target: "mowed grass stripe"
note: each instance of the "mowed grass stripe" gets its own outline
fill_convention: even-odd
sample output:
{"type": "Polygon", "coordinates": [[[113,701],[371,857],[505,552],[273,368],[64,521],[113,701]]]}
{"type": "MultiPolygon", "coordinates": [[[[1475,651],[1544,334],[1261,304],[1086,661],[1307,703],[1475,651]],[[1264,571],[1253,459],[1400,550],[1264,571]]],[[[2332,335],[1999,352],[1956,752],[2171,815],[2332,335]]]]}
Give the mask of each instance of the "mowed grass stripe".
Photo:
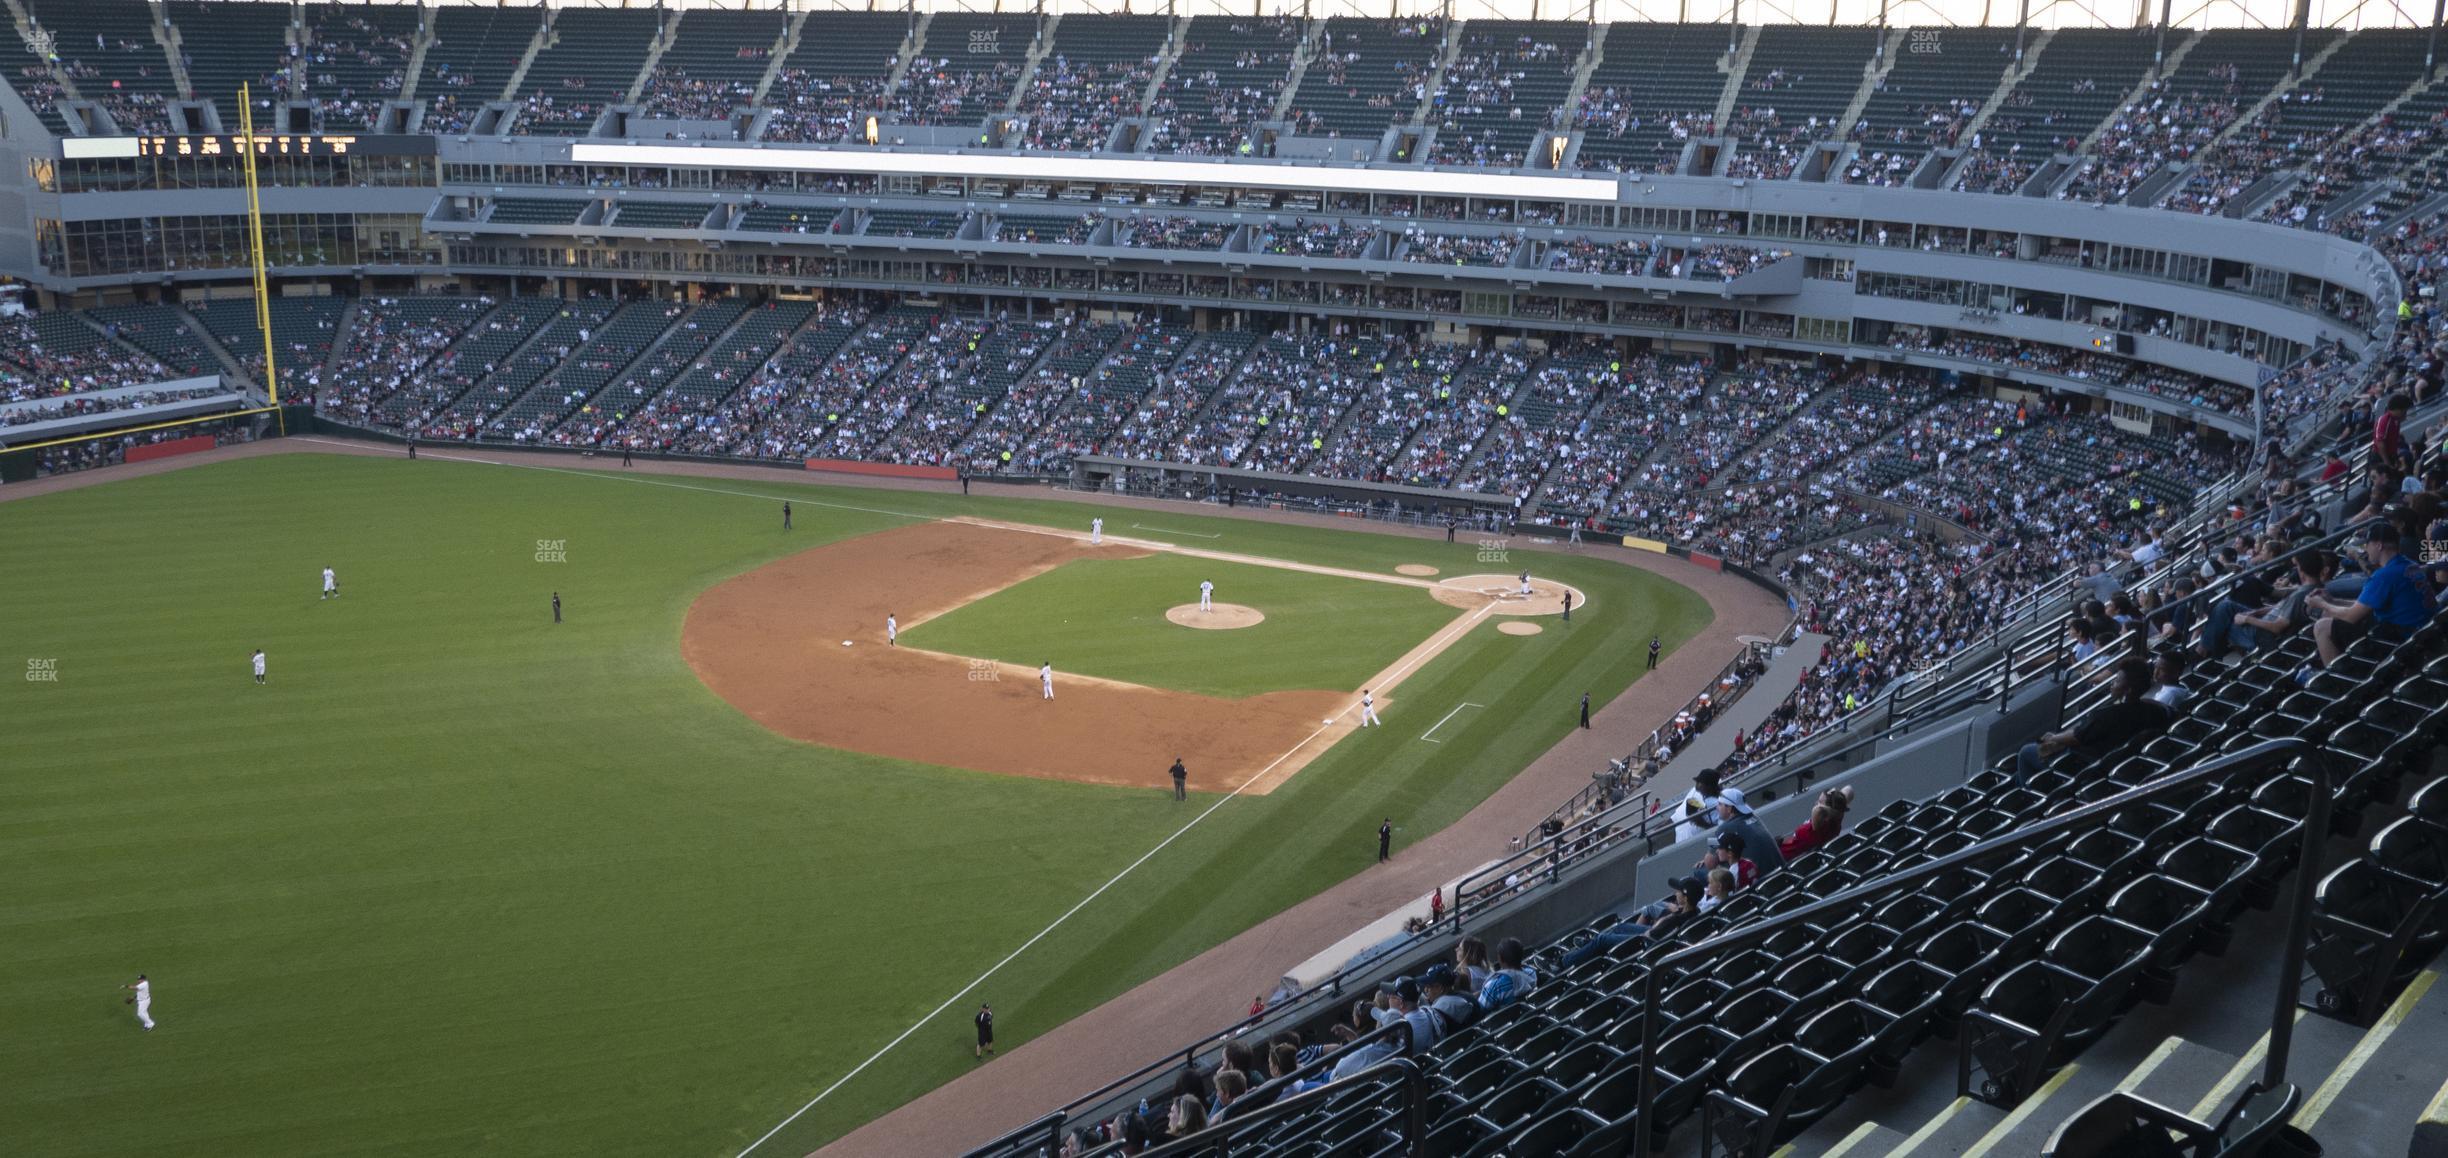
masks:
{"type": "MultiPolygon", "coordinates": [[[[13,1150],[48,1155],[730,1154],[1180,826],[1184,813],[1163,792],[1058,784],[912,765],[781,741],[710,696],[677,655],[681,617],[703,587],[800,549],[908,520],[805,506],[785,537],[776,502],[477,465],[287,456],[233,462],[0,505],[0,539],[13,545],[7,657],[58,657],[62,682],[0,687],[12,747],[0,788],[0,932],[12,951],[0,984],[0,1120],[13,1150]],[[141,970],[156,977],[161,1032],[138,1034],[116,988],[141,970]],[[255,645],[271,653],[273,686],[255,689],[244,664],[255,645]],[[327,561],[341,572],[342,600],[318,604],[315,577],[327,561]],[[535,563],[535,538],[567,538],[568,564],[535,563]],[[557,587],[570,619],[554,629],[545,600],[557,587]]],[[[1274,797],[1236,800],[989,982],[1003,1040],[1014,1045],[1359,869],[1377,816],[1397,811],[1406,842],[1451,821],[1564,731],[1554,686],[1508,701],[1474,690],[1497,682],[1600,663],[1620,689],[1653,629],[1678,643],[1706,622],[1696,598],[1654,578],[1590,560],[1557,560],[1555,576],[1592,592],[1602,611],[1568,635],[1466,641],[1404,686],[1403,697],[1461,696],[1493,706],[1456,723],[1456,759],[1405,754],[1386,728],[1329,754],[1274,797]]],[[[1166,525],[1225,537],[1204,545],[1375,571],[1414,561],[1464,574],[1476,548],[1167,513],[1166,525]]],[[[775,1143],[812,1146],[969,1067],[965,1021],[929,1026],[775,1143]]],[[[1089,509],[1057,502],[831,490],[775,482],[772,494],[1085,528],[1089,509]]]]}

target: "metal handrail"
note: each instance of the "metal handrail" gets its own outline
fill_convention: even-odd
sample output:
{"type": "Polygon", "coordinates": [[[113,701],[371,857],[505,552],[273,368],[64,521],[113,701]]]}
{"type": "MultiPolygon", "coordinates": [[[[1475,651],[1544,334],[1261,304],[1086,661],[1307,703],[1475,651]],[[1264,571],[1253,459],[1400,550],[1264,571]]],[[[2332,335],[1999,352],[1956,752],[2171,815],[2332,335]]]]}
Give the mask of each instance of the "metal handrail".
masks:
{"type": "MultiPolygon", "coordinates": [[[[2204,780],[2307,755],[2313,782],[2297,868],[2298,881],[2290,911],[2290,928],[2264,1076],[2244,1094],[2246,1100],[2283,1086],[2297,997],[2300,991],[2313,888],[2320,872],[2321,841],[2329,829],[2333,787],[2330,755],[2303,739],[2279,739],[2260,743],[1993,837],[1910,869],[1856,885],[1806,905],[1687,946],[1651,964],[1642,977],[1641,1009],[1657,1009],[1663,979],[1681,967],[1705,960],[1720,961],[1789,928],[1837,910],[1854,908],[1867,901],[1904,891],[1945,873],[2038,843],[2062,833],[2101,827],[2131,806],[2157,799],[2204,780]]],[[[1634,1120],[1636,1132],[1652,1130],[1656,1073],[1647,1060],[1656,1056],[1657,1018],[1642,1018],[1640,1080],[1634,1120]]]]}

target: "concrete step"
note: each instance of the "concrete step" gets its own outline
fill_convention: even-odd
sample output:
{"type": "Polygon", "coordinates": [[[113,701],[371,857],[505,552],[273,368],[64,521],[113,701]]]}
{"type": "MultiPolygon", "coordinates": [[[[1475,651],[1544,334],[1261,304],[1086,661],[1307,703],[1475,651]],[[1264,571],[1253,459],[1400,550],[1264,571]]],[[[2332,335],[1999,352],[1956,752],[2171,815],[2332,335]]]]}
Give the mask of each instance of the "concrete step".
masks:
{"type": "MultiPolygon", "coordinates": [[[[2441,986],[2437,969],[2421,972],[2373,1026],[2362,1033],[2336,1063],[2322,1070],[2290,1065],[2295,1081],[2309,1092],[2291,1123],[2321,1141],[2326,1154],[2340,1158],[2402,1158],[2407,1155],[2419,1121],[2435,1101],[2448,1074],[2448,1057],[2439,1046],[2448,1036],[2448,986],[2441,986]]],[[[2320,1023],[2350,1028],[2315,1016],[2304,1024],[2320,1023]]]]}
{"type": "MultiPolygon", "coordinates": [[[[1951,1158],[1963,1154],[2007,1119],[2007,1112],[1966,1097],[1957,1097],[1938,1113],[1922,1123],[1902,1142],[1884,1152],[1885,1158],[1951,1158]]],[[[2031,1100],[2046,1101],[2050,1087],[2045,1086],[2031,1100]]],[[[2060,1074],[2079,1072],[2078,1065],[2060,1074]]]]}
{"type": "Polygon", "coordinates": [[[1873,1158],[1888,1152],[1906,1140],[1906,1135],[1873,1122],[1865,1122],[1822,1148],[1818,1144],[1790,1143],[1773,1154],[1771,1158],[1873,1158]]]}

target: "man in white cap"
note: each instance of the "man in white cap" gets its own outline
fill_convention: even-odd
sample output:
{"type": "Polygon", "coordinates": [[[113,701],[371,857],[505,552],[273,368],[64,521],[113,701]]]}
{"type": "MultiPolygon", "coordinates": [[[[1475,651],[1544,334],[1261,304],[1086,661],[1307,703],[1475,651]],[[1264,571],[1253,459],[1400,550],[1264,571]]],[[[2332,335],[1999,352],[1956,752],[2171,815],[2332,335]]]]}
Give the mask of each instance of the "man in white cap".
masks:
{"type": "Polygon", "coordinates": [[[1744,856],[1755,862],[1762,873],[1774,872],[1783,866],[1784,860],[1776,841],[1760,824],[1741,789],[1734,787],[1723,788],[1718,804],[1717,834],[1735,833],[1742,836],[1744,856]]]}
{"type": "Polygon", "coordinates": [[[1041,683],[1042,699],[1050,701],[1054,698],[1052,679],[1052,672],[1050,661],[1041,664],[1039,674],[1041,683]]]}

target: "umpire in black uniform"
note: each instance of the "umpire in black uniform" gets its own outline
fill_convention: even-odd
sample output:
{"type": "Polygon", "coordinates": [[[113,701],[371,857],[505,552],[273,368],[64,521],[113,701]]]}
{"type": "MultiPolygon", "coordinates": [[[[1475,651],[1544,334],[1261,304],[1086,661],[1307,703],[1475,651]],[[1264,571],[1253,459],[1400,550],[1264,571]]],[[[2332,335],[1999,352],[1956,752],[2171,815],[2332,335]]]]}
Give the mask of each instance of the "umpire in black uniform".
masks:
{"type": "Polygon", "coordinates": [[[1186,768],[1178,756],[1169,769],[1173,785],[1174,799],[1178,801],[1186,800],[1186,768]]]}

